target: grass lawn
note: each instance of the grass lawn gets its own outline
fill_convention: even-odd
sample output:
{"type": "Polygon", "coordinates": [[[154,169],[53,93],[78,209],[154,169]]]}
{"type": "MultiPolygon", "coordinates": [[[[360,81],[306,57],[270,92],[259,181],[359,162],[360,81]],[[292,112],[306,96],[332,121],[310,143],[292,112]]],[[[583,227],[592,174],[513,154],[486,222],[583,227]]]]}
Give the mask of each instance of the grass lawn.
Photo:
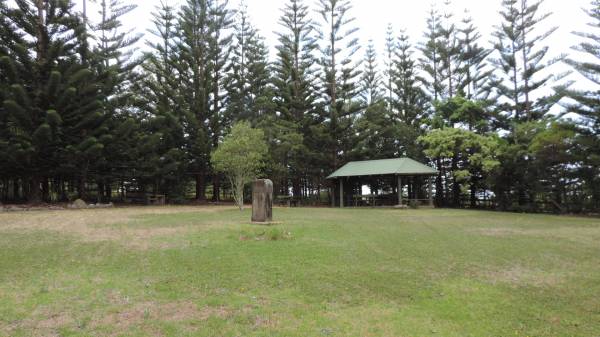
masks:
{"type": "Polygon", "coordinates": [[[250,213],[227,208],[166,207],[0,214],[0,336],[396,336],[600,336],[600,219],[450,210],[296,209],[275,209],[275,218],[282,223],[268,228],[248,224],[250,213]]]}

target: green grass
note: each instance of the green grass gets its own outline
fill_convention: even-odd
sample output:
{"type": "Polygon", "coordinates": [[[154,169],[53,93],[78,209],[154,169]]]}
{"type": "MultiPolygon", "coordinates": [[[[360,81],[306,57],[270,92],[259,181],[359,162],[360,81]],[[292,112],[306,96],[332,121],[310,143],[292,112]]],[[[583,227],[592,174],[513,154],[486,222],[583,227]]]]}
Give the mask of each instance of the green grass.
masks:
{"type": "Polygon", "coordinates": [[[224,208],[170,207],[12,214],[0,214],[0,336],[454,336],[600,336],[600,223],[599,219],[449,210],[275,209],[275,217],[279,224],[267,228],[249,224],[250,213],[224,208]]]}

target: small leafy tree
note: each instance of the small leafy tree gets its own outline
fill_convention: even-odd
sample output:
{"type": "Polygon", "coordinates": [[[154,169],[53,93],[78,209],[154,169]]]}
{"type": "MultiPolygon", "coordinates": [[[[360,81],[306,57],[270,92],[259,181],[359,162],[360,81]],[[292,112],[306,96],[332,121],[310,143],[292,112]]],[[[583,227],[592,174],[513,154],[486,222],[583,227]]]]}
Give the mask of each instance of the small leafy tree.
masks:
{"type": "Polygon", "coordinates": [[[263,131],[259,129],[252,128],[248,122],[238,122],[233,126],[229,135],[228,134],[220,145],[212,154],[212,163],[215,170],[224,174],[229,180],[232,187],[234,199],[240,210],[243,210],[244,196],[244,186],[255,178],[263,167],[265,158],[268,150],[263,131]]]}
{"type": "MultiPolygon", "coordinates": [[[[486,176],[494,170],[501,164],[498,158],[498,149],[501,143],[500,138],[494,135],[489,136],[477,134],[473,132],[459,128],[445,128],[434,130],[419,138],[419,142],[424,146],[426,155],[437,163],[439,174],[437,181],[438,198],[443,197],[446,193],[451,192],[452,206],[460,206],[461,195],[470,187],[471,197],[471,206],[475,206],[477,191],[486,187],[481,185],[486,176]],[[443,186],[444,181],[447,186],[443,186]]],[[[443,200],[438,199],[438,204],[443,204],[443,200]]]]}

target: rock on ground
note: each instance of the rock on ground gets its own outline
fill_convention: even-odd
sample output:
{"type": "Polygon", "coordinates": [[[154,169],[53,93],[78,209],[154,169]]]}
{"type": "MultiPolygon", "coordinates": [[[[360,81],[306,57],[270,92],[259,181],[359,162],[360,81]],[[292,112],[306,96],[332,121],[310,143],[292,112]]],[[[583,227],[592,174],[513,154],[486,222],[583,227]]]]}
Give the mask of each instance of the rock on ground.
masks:
{"type": "Polygon", "coordinates": [[[69,207],[69,208],[76,209],[84,209],[88,208],[87,204],[81,199],[76,199],[69,207]]]}

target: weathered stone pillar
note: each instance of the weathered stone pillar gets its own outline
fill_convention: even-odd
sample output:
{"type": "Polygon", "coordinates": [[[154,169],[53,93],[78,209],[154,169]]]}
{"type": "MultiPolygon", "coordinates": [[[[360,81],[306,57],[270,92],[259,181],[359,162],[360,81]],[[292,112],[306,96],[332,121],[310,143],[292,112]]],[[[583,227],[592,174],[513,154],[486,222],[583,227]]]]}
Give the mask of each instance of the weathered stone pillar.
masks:
{"type": "Polygon", "coordinates": [[[252,222],[272,222],[273,193],[273,184],[271,180],[265,179],[257,180],[253,183],[252,194],[252,222]]]}

